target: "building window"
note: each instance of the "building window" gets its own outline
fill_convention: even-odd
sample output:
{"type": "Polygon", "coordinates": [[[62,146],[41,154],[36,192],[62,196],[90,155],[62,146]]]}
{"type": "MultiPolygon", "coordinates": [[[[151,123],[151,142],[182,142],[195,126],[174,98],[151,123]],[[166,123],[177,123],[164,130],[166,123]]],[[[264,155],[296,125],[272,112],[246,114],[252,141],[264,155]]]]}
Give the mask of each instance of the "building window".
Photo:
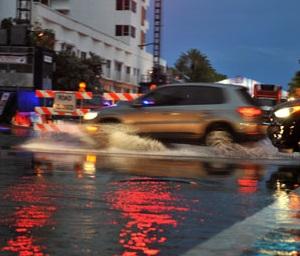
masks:
{"type": "Polygon", "coordinates": [[[115,80],[120,81],[121,81],[122,73],[122,63],[117,61],[115,61],[115,66],[114,64],[115,68],[115,80]]]}
{"type": "Polygon", "coordinates": [[[74,53],[74,46],[67,43],[62,43],[61,46],[61,51],[64,51],[69,54],[74,53]]]}
{"type": "Polygon", "coordinates": [[[134,82],[138,84],[140,81],[141,83],[140,78],[140,70],[136,68],[133,68],[133,76],[134,82]]]}
{"type": "Polygon", "coordinates": [[[131,67],[127,66],[125,68],[125,80],[126,82],[130,82],[131,67]]]}
{"type": "Polygon", "coordinates": [[[145,7],[142,7],[141,10],[141,25],[144,26],[145,25],[146,17],[146,11],[145,7]]]}
{"type": "Polygon", "coordinates": [[[124,0],[124,10],[130,10],[130,0],[124,0]]]}
{"type": "Polygon", "coordinates": [[[42,0],[41,2],[45,5],[49,5],[49,4],[48,0],[42,0]]]}
{"type": "Polygon", "coordinates": [[[87,53],[85,52],[81,52],[81,59],[84,60],[86,59],[87,55],[87,53]]]}
{"type": "Polygon", "coordinates": [[[141,70],[137,69],[136,78],[136,83],[139,83],[140,81],[140,71],[141,70]]]}
{"type": "Polygon", "coordinates": [[[116,3],[116,10],[123,10],[123,0],[117,0],[116,3]]]}
{"type": "Polygon", "coordinates": [[[145,38],[146,36],[144,31],[141,31],[140,37],[141,35],[140,41],[140,45],[143,46],[145,45],[145,38]]]}
{"type": "Polygon", "coordinates": [[[122,27],[124,26],[120,25],[116,25],[115,34],[117,36],[122,36],[123,35],[122,32],[122,27]]]}
{"type": "Polygon", "coordinates": [[[131,11],[135,13],[136,13],[137,5],[138,4],[134,1],[131,1],[131,11]]]}
{"type": "Polygon", "coordinates": [[[111,60],[106,60],[106,75],[109,79],[111,76],[111,60]]]}
{"type": "Polygon", "coordinates": [[[34,0],[34,2],[39,2],[45,5],[49,6],[49,0],[34,0]]]}
{"type": "Polygon", "coordinates": [[[127,25],[123,25],[123,36],[128,36],[129,34],[129,26],[127,25]]]}
{"type": "Polygon", "coordinates": [[[116,0],[116,10],[120,11],[121,10],[130,10],[135,13],[136,13],[137,5],[136,1],[132,0],[116,0]]]}
{"type": "Polygon", "coordinates": [[[115,30],[115,35],[118,36],[129,36],[129,35],[134,38],[136,37],[136,28],[132,26],[126,25],[116,25],[115,30]]]}
{"type": "Polygon", "coordinates": [[[133,26],[131,26],[131,37],[135,38],[136,36],[136,28],[133,26]]]}

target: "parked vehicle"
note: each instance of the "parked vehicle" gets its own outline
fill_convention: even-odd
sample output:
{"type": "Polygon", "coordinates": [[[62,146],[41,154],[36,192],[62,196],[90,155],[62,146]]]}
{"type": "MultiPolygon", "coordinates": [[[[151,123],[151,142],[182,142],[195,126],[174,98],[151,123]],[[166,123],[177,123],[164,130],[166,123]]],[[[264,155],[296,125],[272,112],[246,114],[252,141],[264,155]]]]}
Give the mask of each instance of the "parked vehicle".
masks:
{"type": "Polygon", "coordinates": [[[281,151],[300,151],[299,142],[300,144],[300,100],[290,101],[277,105],[272,112],[270,119],[271,123],[267,129],[267,133],[273,145],[281,151]]]}
{"type": "Polygon", "coordinates": [[[267,122],[269,121],[269,116],[274,106],[282,102],[282,87],[278,85],[272,84],[255,84],[254,87],[253,97],[261,107],[263,111],[264,121],[267,122]]]}
{"type": "Polygon", "coordinates": [[[82,101],[78,101],[78,105],[80,106],[81,104],[83,108],[85,108],[93,110],[99,110],[104,107],[107,106],[111,105],[112,103],[104,98],[102,95],[98,94],[94,94],[92,99],[86,99],[81,102],[82,101]]]}
{"type": "Polygon", "coordinates": [[[150,135],[154,138],[177,141],[190,139],[204,142],[207,145],[214,145],[222,141],[233,142],[233,141],[240,142],[246,140],[258,140],[264,136],[264,128],[261,124],[262,111],[255,103],[245,88],[240,86],[219,84],[192,83],[188,84],[177,84],[161,86],[129,103],[118,106],[105,108],[97,112],[92,112],[83,117],[87,122],[100,123],[120,123],[131,125],[137,129],[138,133],[150,135]]]}

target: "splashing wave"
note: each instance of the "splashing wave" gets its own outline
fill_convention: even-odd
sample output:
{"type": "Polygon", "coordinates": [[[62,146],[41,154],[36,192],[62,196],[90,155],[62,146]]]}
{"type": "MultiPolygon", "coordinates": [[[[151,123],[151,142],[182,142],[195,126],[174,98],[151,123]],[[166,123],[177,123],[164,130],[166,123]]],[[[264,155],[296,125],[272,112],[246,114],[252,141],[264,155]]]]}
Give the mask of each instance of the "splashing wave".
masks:
{"type": "Polygon", "coordinates": [[[141,137],[137,135],[135,130],[127,126],[121,125],[104,125],[98,126],[96,132],[88,133],[86,127],[72,124],[68,126],[65,133],[56,133],[48,134],[35,138],[22,146],[28,150],[40,150],[44,149],[48,151],[81,150],[90,150],[109,153],[122,153],[163,156],[184,157],[207,157],[211,158],[216,157],[220,158],[265,159],[300,160],[300,153],[291,154],[281,153],[266,139],[250,145],[244,145],[232,143],[221,143],[214,147],[209,147],[184,144],[177,144],[165,145],[159,141],[149,138],[141,137]]]}

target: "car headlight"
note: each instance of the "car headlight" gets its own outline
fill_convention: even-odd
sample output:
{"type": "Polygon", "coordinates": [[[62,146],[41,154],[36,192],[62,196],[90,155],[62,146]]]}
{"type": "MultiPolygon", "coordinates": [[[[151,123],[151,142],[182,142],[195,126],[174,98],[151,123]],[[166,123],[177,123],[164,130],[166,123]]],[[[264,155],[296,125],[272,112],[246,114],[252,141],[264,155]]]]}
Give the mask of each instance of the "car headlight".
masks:
{"type": "Polygon", "coordinates": [[[98,113],[96,112],[89,112],[87,113],[83,116],[84,121],[85,120],[91,120],[95,119],[98,115],[98,113]]]}
{"type": "Polygon", "coordinates": [[[275,111],[274,114],[277,118],[287,118],[292,114],[298,111],[300,111],[300,106],[295,106],[297,107],[289,107],[280,109],[275,111]]]}

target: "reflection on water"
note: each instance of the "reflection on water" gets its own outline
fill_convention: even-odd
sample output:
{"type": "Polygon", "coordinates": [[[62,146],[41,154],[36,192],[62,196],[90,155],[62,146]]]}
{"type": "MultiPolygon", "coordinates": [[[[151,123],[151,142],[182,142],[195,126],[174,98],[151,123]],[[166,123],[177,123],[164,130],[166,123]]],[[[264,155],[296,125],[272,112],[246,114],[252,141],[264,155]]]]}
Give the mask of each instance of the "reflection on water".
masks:
{"type": "MultiPolygon", "coordinates": [[[[56,230],[58,237],[61,233],[64,240],[70,231],[74,240],[68,243],[75,245],[69,255],[81,253],[75,250],[82,246],[86,250],[93,251],[108,229],[106,240],[109,244],[105,255],[137,256],[142,255],[160,255],[169,249],[173,251],[166,255],[176,255],[176,250],[190,246],[209,238],[208,236],[221,231],[218,226],[227,227],[222,221],[234,222],[233,218],[245,218],[259,210],[264,203],[262,197],[272,195],[276,200],[275,217],[278,224],[274,230],[257,238],[257,242],[242,255],[299,255],[300,213],[300,197],[290,192],[299,186],[300,168],[287,166],[271,169],[258,163],[243,161],[232,162],[215,159],[208,161],[193,159],[168,159],[161,157],[142,157],[94,154],[90,153],[73,155],[65,154],[32,153],[33,169],[29,170],[2,194],[2,200],[11,205],[10,211],[5,211],[6,215],[2,215],[1,228],[5,230],[5,244],[1,244],[1,252],[19,255],[46,255],[53,250],[54,242],[50,243],[52,230],[56,230]],[[64,212],[57,205],[59,196],[57,191],[63,190],[66,194],[62,201],[67,204],[64,212]],[[189,234],[191,230],[196,230],[199,234],[190,234],[192,238],[188,237],[185,244],[176,246],[174,241],[181,241],[181,236],[189,234]],[[68,222],[68,216],[62,216],[67,212],[73,214],[72,221],[68,222]],[[69,228],[74,223],[79,226],[69,228]],[[81,245],[82,240],[88,243],[81,245]],[[233,204],[228,207],[228,202],[233,204]],[[223,204],[224,208],[218,208],[223,204]],[[227,200],[232,198],[233,202],[227,200]]],[[[266,228],[259,223],[257,228],[266,228]]]]}
{"type": "Polygon", "coordinates": [[[1,248],[1,252],[13,252],[20,256],[33,255],[37,255],[41,256],[46,255],[47,245],[46,241],[40,241],[40,239],[34,235],[35,230],[44,228],[53,225],[53,221],[51,218],[53,214],[57,209],[53,202],[46,196],[48,189],[48,185],[41,180],[36,183],[31,182],[31,178],[22,178],[23,180],[17,185],[10,187],[1,199],[13,202],[17,205],[14,209],[14,212],[9,216],[2,216],[1,225],[7,225],[10,229],[11,237],[6,237],[7,241],[7,244],[1,248]]]}
{"type": "Polygon", "coordinates": [[[98,169],[105,169],[120,173],[129,173],[132,175],[156,177],[178,177],[196,179],[209,176],[218,176],[222,177],[237,176],[237,182],[240,188],[240,192],[255,192],[258,186],[258,182],[264,174],[264,169],[263,165],[245,161],[233,163],[223,160],[207,161],[191,159],[147,158],[143,158],[131,156],[105,155],[90,154],[69,155],[68,157],[57,154],[41,153],[34,153],[33,156],[34,169],[37,174],[50,173],[55,169],[67,163],[73,165],[78,178],[89,177],[96,177],[98,169]]]}
{"type": "Polygon", "coordinates": [[[241,164],[240,169],[242,169],[242,175],[238,178],[239,192],[242,193],[256,193],[259,187],[259,180],[262,178],[263,174],[263,168],[261,165],[253,164],[249,164],[245,163],[247,164],[241,164]]]}
{"type": "Polygon", "coordinates": [[[299,187],[300,185],[300,167],[298,166],[287,166],[285,167],[280,167],[277,171],[272,174],[268,182],[268,186],[273,189],[282,190],[289,190],[287,191],[293,190],[299,187]]]}
{"type": "MultiPolygon", "coordinates": [[[[114,156],[104,156],[90,154],[73,156],[68,159],[64,158],[59,158],[55,155],[40,153],[34,154],[34,163],[38,163],[38,170],[45,168],[51,171],[57,169],[60,163],[69,163],[73,164],[75,173],[77,178],[96,178],[99,173],[97,170],[110,170],[116,173],[134,175],[139,177],[109,184],[109,191],[106,195],[106,200],[112,210],[117,211],[117,215],[113,216],[111,223],[119,230],[119,244],[123,249],[122,253],[117,255],[127,256],[148,255],[159,255],[163,246],[170,242],[170,230],[175,230],[185,225],[186,213],[190,211],[191,202],[186,202],[179,196],[182,183],[177,181],[191,180],[200,185],[211,186],[217,185],[206,181],[206,177],[211,176],[217,179],[221,178],[232,177],[236,182],[237,192],[241,194],[252,194],[259,191],[259,184],[264,174],[264,169],[262,165],[251,163],[230,163],[222,161],[206,162],[195,160],[180,160],[126,157],[114,156]]],[[[242,203],[246,206],[250,203],[246,200],[242,203]]],[[[36,173],[46,173],[45,170],[36,173]]]]}
{"type": "Polygon", "coordinates": [[[189,208],[181,206],[180,197],[175,195],[176,191],[180,190],[180,185],[176,185],[161,181],[148,179],[144,182],[132,180],[125,182],[114,184],[113,192],[107,195],[107,200],[111,205],[112,208],[119,211],[126,223],[122,225],[119,237],[119,242],[124,249],[122,256],[148,255],[158,255],[160,252],[158,245],[165,243],[168,239],[167,230],[174,228],[181,224],[180,213],[188,212],[189,208]]]}
{"type": "Polygon", "coordinates": [[[300,195],[292,191],[300,186],[300,167],[294,166],[286,167],[280,167],[279,169],[270,176],[270,178],[267,182],[267,186],[274,191],[274,196],[276,199],[276,213],[274,216],[276,219],[276,226],[274,229],[263,236],[258,238],[256,242],[252,248],[243,254],[244,256],[265,255],[300,255],[300,195]]]}

